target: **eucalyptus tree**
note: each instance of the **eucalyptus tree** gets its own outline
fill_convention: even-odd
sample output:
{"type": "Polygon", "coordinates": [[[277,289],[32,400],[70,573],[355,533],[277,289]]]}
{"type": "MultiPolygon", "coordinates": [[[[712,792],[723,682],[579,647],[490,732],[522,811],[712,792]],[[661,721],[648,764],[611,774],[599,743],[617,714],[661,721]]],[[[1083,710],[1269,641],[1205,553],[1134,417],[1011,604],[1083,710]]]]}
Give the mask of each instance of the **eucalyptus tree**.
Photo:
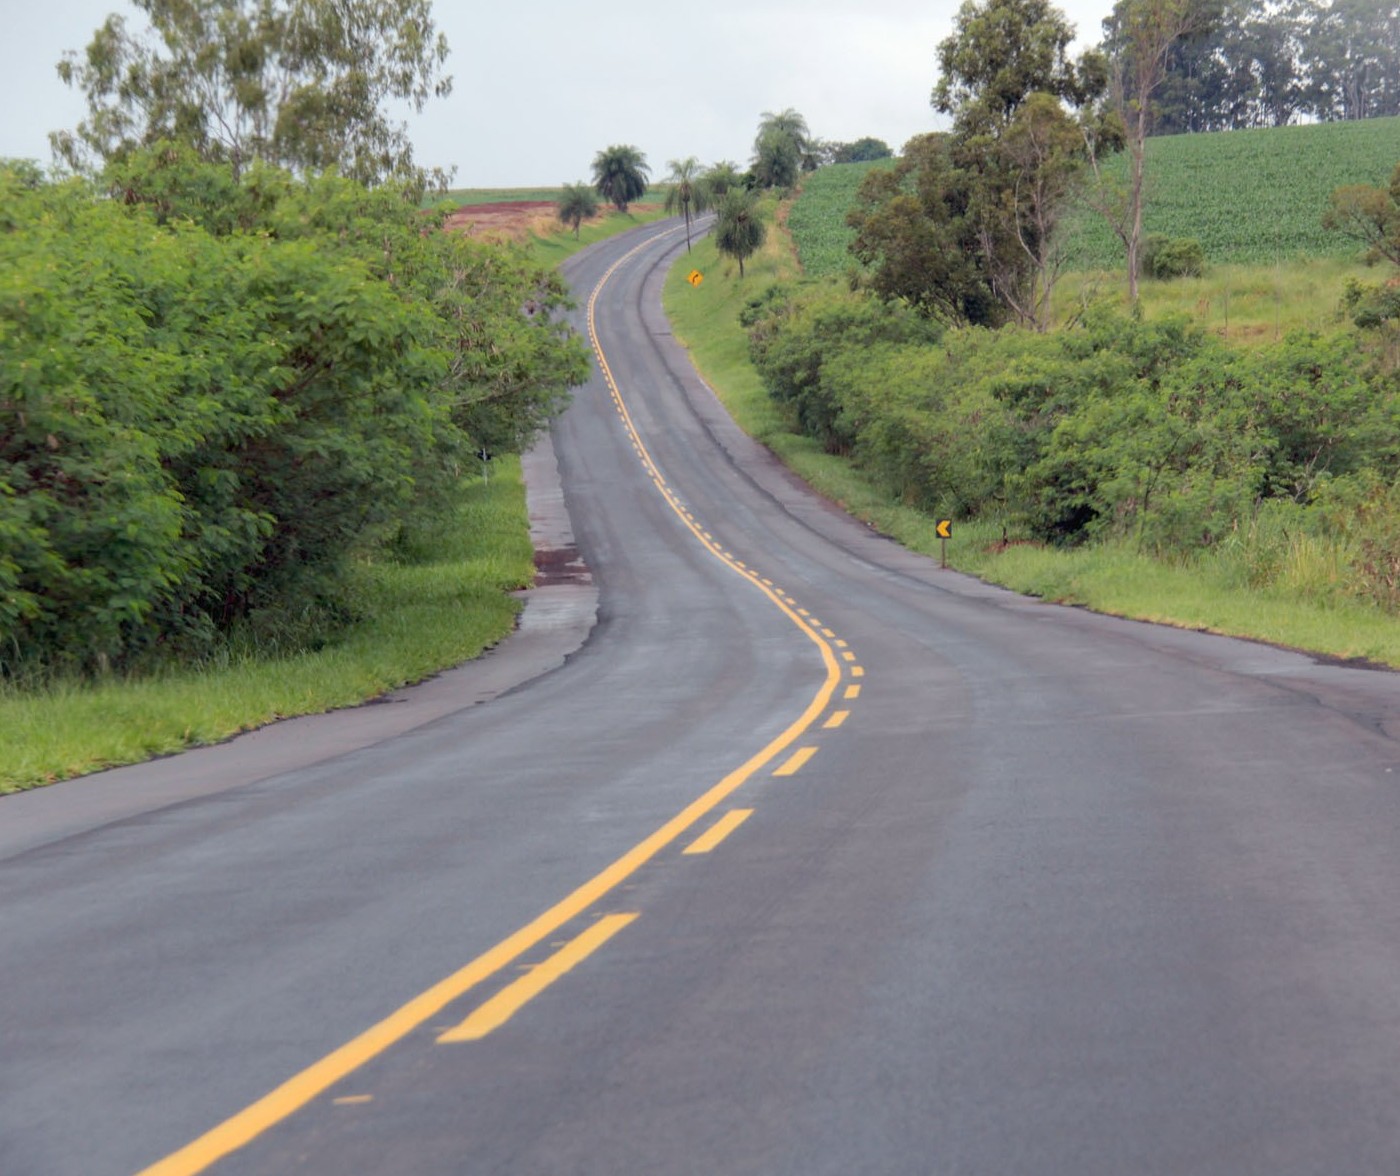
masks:
{"type": "Polygon", "coordinates": [[[596,215],[598,208],[598,200],[592,188],[581,181],[574,184],[564,184],[561,197],[557,204],[557,214],[560,221],[573,228],[577,240],[580,235],[581,222],[596,215]]]}
{"type": "Polygon", "coordinates": [[[622,212],[626,212],[629,204],[641,198],[647,190],[650,168],[643,153],[633,145],[613,145],[597,153],[592,164],[595,190],[622,212]]]}
{"type": "MultiPolygon", "coordinates": [[[[449,46],[434,27],[430,0],[131,0],[150,27],[135,33],[120,15],[110,15],[81,55],[70,51],[57,66],[60,78],[85,96],[89,113],[75,130],[55,132],[50,139],[56,155],[75,169],[114,161],[158,140],[189,144],[207,161],[229,165],[236,179],[255,159],[305,174],[331,170],[368,184],[406,178],[421,190],[430,177],[415,166],[405,125],[390,118],[389,109],[406,105],[420,112],[429,98],[448,96],[453,81],[444,71],[449,46]]],[[[438,171],[431,178],[445,184],[447,177],[438,171]]]]}
{"type": "Polygon", "coordinates": [[[1098,186],[1091,200],[1124,245],[1130,301],[1137,304],[1145,192],[1145,142],[1149,135],[1155,96],[1166,78],[1172,50],[1179,40],[1201,27],[1208,18],[1208,10],[1201,0],[1117,0],[1110,16],[1104,20],[1105,46],[1112,68],[1112,92],[1119,121],[1114,148],[1127,147],[1129,157],[1127,183],[1117,185],[1106,179],[1098,167],[1098,151],[1090,150],[1098,186]]]}
{"type": "Polygon", "coordinates": [[[692,212],[699,214],[708,210],[711,202],[710,192],[704,177],[701,173],[699,160],[693,156],[684,159],[668,161],[669,173],[664,182],[670,186],[665,199],[665,212],[672,214],[679,210],[684,216],[686,229],[687,251],[691,248],[691,229],[692,212]]]}
{"type": "Polygon", "coordinates": [[[716,247],[723,254],[738,261],[740,278],[744,277],[744,263],[766,240],[766,228],[758,216],[756,207],[757,199],[754,193],[737,187],[729,191],[718,205],[715,238],[716,247]]]}

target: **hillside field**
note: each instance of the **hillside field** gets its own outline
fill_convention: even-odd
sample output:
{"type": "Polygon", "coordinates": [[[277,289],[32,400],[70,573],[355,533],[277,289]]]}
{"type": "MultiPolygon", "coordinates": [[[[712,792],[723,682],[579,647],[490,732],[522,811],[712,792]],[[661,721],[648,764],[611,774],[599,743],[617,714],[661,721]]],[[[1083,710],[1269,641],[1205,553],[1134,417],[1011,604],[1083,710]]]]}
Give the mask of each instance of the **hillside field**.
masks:
{"type": "MultiPolygon", "coordinates": [[[[1400,117],[1362,121],[1155,138],[1147,143],[1148,190],[1144,216],[1146,232],[1199,239],[1211,265],[1276,265],[1304,257],[1346,259],[1358,254],[1356,243],[1322,229],[1321,217],[1331,190],[1347,183],[1385,184],[1400,158],[1400,117]]],[[[843,219],[870,163],[827,166],[805,178],[788,220],[804,271],[813,276],[840,275],[853,264],[845,246],[852,236],[843,219]]],[[[1110,270],[1122,266],[1122,249],[1101,217],[1084,208],[1069,218],[1067,248],[1070,271],[1110,270]]],[[[1126,169],[1125,155],[1110,161],[1110,171],[1126,169]]]]}

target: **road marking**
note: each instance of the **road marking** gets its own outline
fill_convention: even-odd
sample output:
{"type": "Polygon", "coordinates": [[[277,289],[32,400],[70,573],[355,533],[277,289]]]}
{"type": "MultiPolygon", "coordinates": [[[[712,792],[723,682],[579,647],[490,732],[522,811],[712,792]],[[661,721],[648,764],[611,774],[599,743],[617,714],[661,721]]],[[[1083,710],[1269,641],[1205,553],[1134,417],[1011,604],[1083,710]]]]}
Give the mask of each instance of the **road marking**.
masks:
{"type": "Polygon", "coordinates": [[[686,847],[683,853],[688,855],[707,853],[711,851],[751,815],[754,809],[733,809],[722,816],[707,830],[686,847]]]}
{"type": "Polygon", "coordinates": [[[816,754],[817,748],[810,746],[799,749],[772,773],[776,777],[785,777],[794,775],[816,754]]]}
{"type": "MultiPolygon", "coordinates": [[[[827,676],[804,711],[778,736],[614,862],[524,926],[379,1021],[194,1140],[143,1170],[138,1176],[194,1176],[291,1116],[338,1082],[409,1035],[476,986],[506,968],[598,902],[717,807],[806,733],[826,710],[841,680],[840,666],[830,645],[781,599],[769,581],[724,561],[771,600],[819,649],[827,676]]],[[[619,393],[597,338],[593,318],[596,299],[609,278],[629,258],[657,238],[681,231],[675,228],[648,239],[615,262],[595,287],[587,305],[589,332],[599,364],[631,437],[638,443],[648,473],[656,472],[619,393]]],[[[684,520],[681,504],[668,488],[662,487],[663,499],[684,520]]],[[[685,522],[699,540],[700,528],[691,520],[685,522]]],[[[850,673],[859,677],[864,671],[854,666],[850,673]]],[[[712,543],[705,546],[721,560],[712,543]]]]}
{"type": "Polygon", "coordinates": [[[844,693],[844,699],[849,700],[853,700],[859,697],[862,687],[858,684],[851,684],[846,687],[844,693]]]}
{"type": "Polygon", "coordinates": [[[457,1026],[439,1035],[436,1042],[443,1044],[479,1040],[504,1024],[523,1006],[597,950],[618,932],[637,918],[637,912],[604,916],[559,950],[509,985],[476,1009],[457,1026]]]}
{"type": "Polygon", "coordinates": [[[847,710],[841,710],[833,713],[826,721],[823,725],[823,729],[837,729],[844,723],[851,713],[847,710]]]}
{"type": "Polygon", "coordinates": [[[863,667],[857,665],[853,665],[849,667],[851,675],[858,678],[863,677],[864,673],[863,667]]]}
{"type": "Polygon", "coordinates": [[[372,1095],[355,1095],[338,1097],[332,1100],[333,1104],[339,1106],[362,1105],[370,1102],[374,1099],[372,1095]]]}
{"type": "Polygon", "coordinates": [[[842,651],[841,657],[848,662],[853,662],[856,657],[855,653],[848,650],[842,651]]]}

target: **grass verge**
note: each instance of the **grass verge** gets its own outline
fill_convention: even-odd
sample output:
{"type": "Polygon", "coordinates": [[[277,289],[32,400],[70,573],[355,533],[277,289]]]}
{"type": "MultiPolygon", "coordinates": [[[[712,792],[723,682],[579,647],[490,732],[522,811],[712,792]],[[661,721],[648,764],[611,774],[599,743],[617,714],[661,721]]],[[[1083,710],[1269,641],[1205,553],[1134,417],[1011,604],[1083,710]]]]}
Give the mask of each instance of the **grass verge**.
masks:
{"type": "Polygon", "coordinates": [[[335,645],[316,652],[271,659],[250,657],[139,679],[117,679],[95,684],[63,682],[37,692],[0,691],[0,792],[12,792],[89,772],[219,741],[277,719],[353,705],[476,656],[511,632],[520,605],[507,593],[531,583],[533,564],[519,460],[502,459],[492,463],[491,479],[468,484],[452,526],[426,546],[432,553],[413,562],[365,564],[359,567],[355,589],[364,620],[347,631],[335,645]]]}
{"type": "MultiPolygon", "coordinates": [[[[1254,590],[1243,583],[1239,562],[1226,553],[1203,557],[1188,566],[1163,563],[1120,543],[1067,551],[1020,543],[1002,548],[1000,524],[958,525],[948,548],[949,566],[1029,595],[1111,614],[1253,639],[1341,658],[1358,658],[1400,668],[1400,620],[1337,594],[1317,593],[1302,575],[1298,592],[1281,587],[1254,590]]],[[[683,254],[668,275],[663,298],[676,335],[741,427],[773,451],[818,492],[911,549],[933,556],[940,552],[932,518],[894,501],[848,460],[824,453],[816,441],[791,433],[748,358],[747,339],[738,322],[739,309],[771,283],[800,277],[789,237],[780,229],[746,268],[745,278],[705,240],[689,258],[683,254]],[[700,287],[690,287],[685,278],[693,267],[706,275],[700,287]]],[[[1314,565],[1328,564],[1328,552],[1311,555],[1314,565]]]]}

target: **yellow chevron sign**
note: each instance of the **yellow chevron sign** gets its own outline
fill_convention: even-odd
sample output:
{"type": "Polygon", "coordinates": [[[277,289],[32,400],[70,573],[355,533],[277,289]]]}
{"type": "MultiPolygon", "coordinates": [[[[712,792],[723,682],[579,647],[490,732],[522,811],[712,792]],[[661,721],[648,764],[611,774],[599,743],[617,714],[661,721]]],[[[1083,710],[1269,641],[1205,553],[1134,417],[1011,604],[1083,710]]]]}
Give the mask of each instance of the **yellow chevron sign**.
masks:
{"type": "Polygon", "coordinates": [[[692,270],[687,277],[687,281],[694,287],[698,287],[703,280],[703,276],[701,272],[697,270],[692,270]]]}
{"type": "Polygon", "coordinates": [[[951,537],[952,533],[952,520],[948,519],[939,519],[936,524],[936,536],[942,539],[947,539],[951,537]]]}

